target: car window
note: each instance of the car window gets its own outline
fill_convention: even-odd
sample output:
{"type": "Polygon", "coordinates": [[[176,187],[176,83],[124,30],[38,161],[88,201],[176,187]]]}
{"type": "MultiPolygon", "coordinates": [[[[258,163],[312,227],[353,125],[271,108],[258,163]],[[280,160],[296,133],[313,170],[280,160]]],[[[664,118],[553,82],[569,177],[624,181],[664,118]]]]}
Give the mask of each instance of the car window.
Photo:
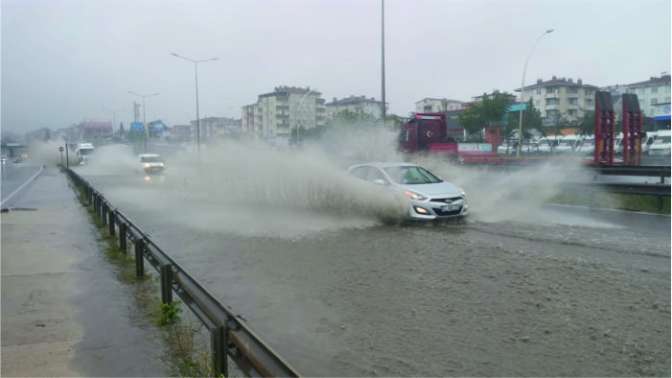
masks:
{"type": "Polygon", "coordinates": [[[354,176],[363,180],[367,180],[368,170],[369,172],[369,167],[365,166],[361,166],[363,167],[358,167],[352,170],[351,173],[354,176]]]}
{"type": "Polygon", "coordinates": [[[417,166],[402,166],[400,167],[393,167],[385,168],[385,172],[397,183],[411,185],[423,184],[438,183],[443,181],[425,169],[417,166]]]}
{"type": "Polygon", "coordinates": [[[382,180],[386,183],[389,183],[387,179],[381,171],[377,168],[370,168],[368,172],[367,180],[372,182],[376,180],[382,180]]]}

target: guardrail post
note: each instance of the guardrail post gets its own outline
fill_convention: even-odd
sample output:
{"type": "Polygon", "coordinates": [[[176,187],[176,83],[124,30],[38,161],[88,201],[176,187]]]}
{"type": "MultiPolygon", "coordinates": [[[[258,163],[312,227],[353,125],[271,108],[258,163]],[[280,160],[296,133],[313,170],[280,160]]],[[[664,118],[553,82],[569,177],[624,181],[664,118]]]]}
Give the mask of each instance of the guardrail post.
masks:
{"type": "Polygon", "coordinates": [[[172,302],[172,289],[173,273],[172,268],[170,264],[165,264],[160,266],[161,289],[161,293],[162,303],[168,304],[172,302]]]}
{"type": "Polygon", "coordinates": [[[228,377],[227,341],[226,343],[226,328],[222,326],[218,326],[210,331],[211,343],[211,350],[212,364],[214,376],[221,376],[228,377]]]}
{"type": "Polygon", "coordinates": [[[101,215],[100,220],[104,226],[107,222],[107,207],[106,203],[101,201],[101,215]]]}
{"type": "Polygon", "coordinates": [[[139,278],[144,276],[144,251],[145,245],[144,240],[138,238],[134,242],[135,258],[136,272],[136,276],[139,278]]]}
{"type": "Polygon", "coordinates": [[[114,213],[111,208],[108,212],[108,218],[109,232],[110,236],[114,237],[116,232],[115,225],[115,213],[114,213]]]}
{"type": "Polygon", "coordinates": [[[119,246],[122,252],[122,253],[127,254],[127,227],[126,223],[122,222],[119,222],[119,246]]]}

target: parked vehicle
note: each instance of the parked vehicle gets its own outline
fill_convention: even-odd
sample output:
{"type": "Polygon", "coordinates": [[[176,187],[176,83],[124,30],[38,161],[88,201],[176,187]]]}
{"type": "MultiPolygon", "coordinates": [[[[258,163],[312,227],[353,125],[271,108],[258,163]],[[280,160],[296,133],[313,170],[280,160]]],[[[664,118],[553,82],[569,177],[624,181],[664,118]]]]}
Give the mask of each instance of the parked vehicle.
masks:
{"type": "Polygon", "coordinates": [[[489,143],[460,143],[449,135],[445,113],[416,113],[409,121],[402,125],[399,136],[399,148],[406,153],[424,153],[440,155],[452,160],[467,164],[471,163],[480,164],[499,164],[505,162],[503,158],[497,156],[497,152],[493,149],[493,145],[489,143]]]}
{"type": "Polygon", "coordinates": [[[650,156],[671,156],[671,149],[672,145],[671,140],[672,136],[670,130],[664,130],[658,132],[654,140],[650,146],[648,151],[650,156]]]}
{"type": "Polygon", "coordinates": [[[565,136],[560,136],[558,139],[558,143],[555,149],[555,153],[569,153],[574,151],[576,147],[577,143],[581,139],[575,135],[567,135],[565,136]]]}
{"type": "Polygon", "coordinates": [[[587,137],[578,141],[576,145],[575,151],[581,155],[593,155],[595,150],[595,141],[594,137],[587,137]]]}
{"type": "Polygon", "coordinates": [[[444,181],[423,167],[408,163],[367,163],[351,166],[347,171],[352,175],[358,178],[383,187],[391,191],[404,195],[409,201],[408,218],[412,220],[432,220],[465,217],[468,213],[468,205],[465,192],[454,184],[444,181]]]}

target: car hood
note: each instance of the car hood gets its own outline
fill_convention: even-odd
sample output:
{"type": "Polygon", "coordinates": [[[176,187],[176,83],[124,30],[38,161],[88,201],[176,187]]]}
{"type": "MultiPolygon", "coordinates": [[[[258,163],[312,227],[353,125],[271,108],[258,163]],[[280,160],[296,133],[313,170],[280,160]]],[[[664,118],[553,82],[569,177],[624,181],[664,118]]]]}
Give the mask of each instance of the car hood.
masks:
{"type": "Polygon", "coordinates": [[[399,185],[399,187],[432,197],[433,196],[441,195],[454,196],[461,195],[462,191],[459,187],[451,183],[443,181],[445,182],[431,184],[409,185],[399,185]]]}

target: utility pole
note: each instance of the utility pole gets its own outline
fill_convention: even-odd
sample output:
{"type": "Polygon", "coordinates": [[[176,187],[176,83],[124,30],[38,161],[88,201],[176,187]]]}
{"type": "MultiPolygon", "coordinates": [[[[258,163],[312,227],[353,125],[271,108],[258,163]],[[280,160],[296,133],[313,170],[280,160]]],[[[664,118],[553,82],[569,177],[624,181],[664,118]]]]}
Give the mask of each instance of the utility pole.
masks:
{"type": "Polygon", "coordinates": [[[196,132],[197,146],[197,150],[200,154],[200,123],[199,100],[198,73],[198,64],[201,63],[218,60],[217,57],[207,59],[197,60],[183,56],[173,52],[169,53],[175,57],[188,61],[194,64],[195,84],[195,93],[196,115],[196,132]]]}
{"type": "Polygon", "coordinates": [[[385,65],[385,0],[381,0],[381,97],[382,107],[381,112],[382,116],[383,126],[385,125],[386,113],[386,88],[385,65]]]}
{"type": "Polygon", "coordinates": [[[521,89],[520,87],[521,94],[520,96],[521,108],[519,111],[519,119],[518,136],[519,140],[517,148],[517,152],[516,156],[520,157],[523,139],[522,127],[523,121],[523,114],[524,92],[526,71],[528,66],[529,61],[537,46],[541,39],[546,35],[552,33],[555,29],[548,29],[542,34],[537,38],[530,52],[526,58],[523,71],[521,82],[521,89]]]}

